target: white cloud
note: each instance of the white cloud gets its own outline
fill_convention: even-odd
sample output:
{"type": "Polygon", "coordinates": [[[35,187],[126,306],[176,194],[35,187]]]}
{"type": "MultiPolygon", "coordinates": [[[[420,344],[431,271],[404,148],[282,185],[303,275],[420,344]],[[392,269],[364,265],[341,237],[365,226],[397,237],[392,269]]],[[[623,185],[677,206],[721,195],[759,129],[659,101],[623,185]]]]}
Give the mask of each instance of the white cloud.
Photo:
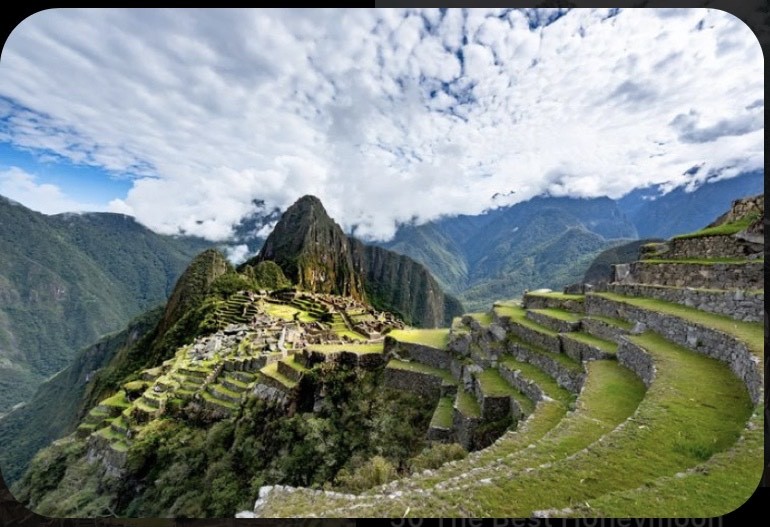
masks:
{"type": "Polygon", "coordinates": [[[264,200],[266,209],[285,208],[303,194],[316,194],[346,230],[355,225],[360,236],[388,237],[397,221],[430,220],[444,214],[475,213],[492,206],[523,200],[545,191],[580,196],[619,196],[637,186],[667,182],[669,187],[700,180],[717,170],[725,177],[764,165],[763,59],[757,40],[744,24],[723,11],[702,9],[619,11],[576,9],[557,19],[559,11],[437,10],[89,10],[61,9],[40,12],[23,21],[8,38],[0,64],[0,113],[0,139],[27,148],[49,150],[68,159],[136,176],[126,198],[111,202],[110,210],[134,214],[141,222],[163,233],[185,232],[225,240],[242,217],[255,211],[254,199],[264,200]],[[695,164],[704,164],[695,175],[684,175],[695,164]]]}
{"type": "Polygon", "coordinates": [[[18,167],[11,167],[0,171],[0,195],[4,196],[20,203],[29,208],[45,214],[53,214],[65,212],[102,211],[106,208],[102,205],[90,203],[82,203],[67,196],[58,186],[48,183],[38,183],[38,178],[18,167]]]}
{"type": "Polygon", "coordinates": [[[241,245],[229,246],[225,246],[223,247],[226,257],[233,265],[237,265],[245,261],[251,257],[255,255],[250,252],[248,246],[245,244],[239,244],[241,245]]]}

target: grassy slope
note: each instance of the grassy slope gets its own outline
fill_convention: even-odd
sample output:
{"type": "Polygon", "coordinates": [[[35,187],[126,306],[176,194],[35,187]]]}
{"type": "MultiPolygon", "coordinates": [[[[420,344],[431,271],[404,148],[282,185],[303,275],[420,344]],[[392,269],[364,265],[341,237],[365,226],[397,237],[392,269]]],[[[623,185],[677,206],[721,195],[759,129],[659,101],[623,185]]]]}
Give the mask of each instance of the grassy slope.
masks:
{"type": "Polygon", "coordinates": [[[407,343],[419,344],[445,350],[449,339],[449,330],[444,327],[439,329],[417,329],[393,330],[388,335],[399,341],[407,343]]]}

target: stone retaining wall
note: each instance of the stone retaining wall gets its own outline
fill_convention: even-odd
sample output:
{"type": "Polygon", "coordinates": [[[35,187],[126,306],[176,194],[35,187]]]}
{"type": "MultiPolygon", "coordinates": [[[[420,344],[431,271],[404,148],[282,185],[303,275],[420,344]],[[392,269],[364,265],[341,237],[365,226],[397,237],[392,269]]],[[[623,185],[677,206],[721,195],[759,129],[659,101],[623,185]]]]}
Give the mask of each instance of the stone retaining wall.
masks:
{"type": "Polygon", "coordinates": [[[452,438],[452,430],[446,428],[434,426],[430,426],[427,433],[427,439],[431,441],[443,442],[446,443],[451,442],[452,438]]]}
{"type": "Polygon", "coordinates": [[[509,347],[510,353],[518,360],[529,363],[536,366],[554,378],[559,385],[573,393],[579,393],[585,381],[585,371],[577,372],[564,366],[554,359],[550,358],[545,354],[533,352],[524,346],[514,344],[509,347]]]}
{"type": "Polygon", "coordinates": [[[570,332],[579,330],[580,326],[580,321],[574,322],[563,320],[530,310],[525,313],[527,318],[556,332],[570,332]]]}
{"type": "Polygon", "coordinates": [[[511,413],[511,396],[493,396],[484,394],[478,382],[476,381],[473,392],[475,397],[481,409],[482,420],[487,421],[499,420],[507,416],[511,413]]]}
{"type": "Polygon", "coordinates": [[[531,294],[525,294],[522,299],[522,304],[525,309],[543,309],[547,308],[562,309],[573,312],[583,312],[583,302],[579,300],[569,299],[531,294]]]}
{"type": "Polygon", "coordinates": [[[518,336],[527,343],[545,349],[554,353],[561,353],[561,342],[558,335],[549,335],[530,328],[512,320],[507,323],[507,329],[518,336]]]}
{"type": "Polygon", "coordinates": [[[720,236],[708,236],[692,238],[673,238],[668,243],[669,248],[665,255],[666,258],[714,258],[725,257],[746,258],[756,255],[757,257],[763,253],[756,251],[756,245],[743,242],[730,235],[724,235],[720,236]]]}
{"type": "Polygon", "coordinates": [[[619,344],[617,356],[618,362],[632,371],[640,378],[648,389],[655,378],[656,371],[653,359],[643,348],[624,338],[622,338],[619,344]]]}
{"type": "Polygon", "coordinates": [[[616,342],[619,342],[621,337],[629,332],[628,331],[612,324],[596,319],[584,318],[582,321],[582,330],[599,338],[616,342]]]}
{"type": "Polygon", "coordinates": [[[563,350],[564,354],[578,362],[582,362],[586,360],[597,360],[614,358],[614,355],[606,352],[597,347],[569,337],[569,335],[560,335],[563,350]]]}
{"type": "Polygon", "coordinates": [[[121,478],[124,473],[124,468],[127,458],[127,453],[117,451],[111,448],[109,440],[96,434],[92,434],[87,441],[88,448],[86,458],[89,463],[93,463],[99,461],[104,469],[106,475],[117,478],[121,478]]]}
{"type": "Polygon", "coordinates": [[[642,309],[622,302],[591,295],[586,298],[586,307],[589,313],[620,318],[642,323],[648,328],[660,334],[667,339],[685,347],[727,363],[731,369],[746,385],[752,400],[756,405],[762,400],[763,384],[762,364],[759,359],[750,352],[745,344],[732,336],[715,329],[690,322],[668,315],[642,309]]]}
{"type": "Polygon", "coordinates": [[[455,406],[453,409],[453,423],[452,430],[457,442],[463,446],[466,450],[471,451],[474,446],[474,434],[481,422],[480,418],[467,416],[463,415],[455,406]]]}
{"type": "Polygon", "coordinates": [[[512,369],[502,363],[499,367],[500,374],[509,384],[521,392],[529,399],[536,402],[543,399],[544,393],[540,387],[533,381],[521,375],[519,371],[512,369]]]}
{"type": "Polygon", "coordinates": [[[406,359],[410,359],[435,368],[444,369],[448,369],[451,361],[451,355],[446,351],[424,345],[398,341],[387,335],[384,342],[384,353],[391,354],[406,359]]]}
{"type": "Polygon", "coordinates": [[[764,262],[751,262],[739,264],[719,263],[709,264],[687,263],[651,263],[644,261],[638,261],[630,264],[630,273],[625,279],[616,279],[615,282],[627,283],[661,285],[679,287],[708,288],[715,289],[746,289],[751,290],[764,288],[764,262]]]}
{"type": "Polygon", "coordinates": [[[385,373],[384,382],[386,387],[411,392],[426,397],[438,399],[441,393],[441,389],[442,381],[439,377],[425,373],[396,368],[385,368],[385,373]]]}
{"type": "Polygon", "coordinates": [[[729,316],[738,320],[753,322],[762,321],[764,316],[764,293],[739,290],[731,291],[719,291],[704,289],[696,289],[665,287],[659,287],[642,284],[609,284],[608,291],[630,296],[644,296],[677,303],[714,313],[729,316]]]}

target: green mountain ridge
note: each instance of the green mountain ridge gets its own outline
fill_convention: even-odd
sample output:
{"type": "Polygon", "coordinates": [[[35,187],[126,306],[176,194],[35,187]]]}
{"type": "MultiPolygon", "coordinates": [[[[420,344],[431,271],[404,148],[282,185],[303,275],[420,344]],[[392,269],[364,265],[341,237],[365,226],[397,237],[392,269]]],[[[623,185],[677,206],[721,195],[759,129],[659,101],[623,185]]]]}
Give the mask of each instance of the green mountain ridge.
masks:
{"type": "Polygon", "coordinates": [[[119,330],[134,316],[164,301],[177,279],[194,255],[210,244],[201,240],[158,235],[126,216],[106,213],[43,215],[5,198],[0,200],[0,344],[0,413],[7,412],[13,405],[29,399],[40,382],[67,366],[77,350],[93,343],[102,335],[119,330]]]}

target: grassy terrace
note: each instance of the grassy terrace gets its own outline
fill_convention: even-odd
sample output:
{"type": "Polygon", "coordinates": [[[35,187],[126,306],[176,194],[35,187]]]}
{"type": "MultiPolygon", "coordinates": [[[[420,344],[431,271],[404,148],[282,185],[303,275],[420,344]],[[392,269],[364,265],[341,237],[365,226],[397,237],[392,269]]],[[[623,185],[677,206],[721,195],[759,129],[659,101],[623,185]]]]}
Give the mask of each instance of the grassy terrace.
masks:
{"type": "Polygon", "coordinates": [[[387,368],[398,369],[420,373],[426,374],[441,378],[444,382],[451,384],[457,384],[457,380],[453,377],[449,371],[431,367],[415,361],[403,361],[396,359],[391,359],[386,366],[387,368]]]}
{"type": "Polygon", "coordinates": [[[619,345],[615,342],[608,341],[587,333],[581,332],[569,332],[567,333],[562,333],[562,337],[570,338],[588,345],[593,346],[607,353],[616,354],[619,345]]]}
{"type": "Polygon", "coordinates": [[[315,344],[307,346],[308,350],[325,353],[346,351],[358,354],[381,353],[383,352],[383,343],[346,343],[344,344],[315,344]]]}
{"type": "Polygon", "coordinates": [[[761,477],[762,467],[757,461],[763,456],[763,405],[759,405],[753,415],[741,441],[728,450],[717,454],[704,463],[678,477],[664,476],[632,490],[612,492],[587,503],[591,508],[575,511],[582,515],[608,517],[615,516],[639,517],[654,510],[658,517],[714,517],[721,516],[740,507],[752,493],[761,477]],[[698,493],[690,492],[697,487],[698,493]]]}
{"type": "Polygon", "coordinates": [[[532,312],[541,314],[552,318],[571,323],[578,322],[581,320],[581,315],[571,312],[565,310],[559,309],[547,308],[549,309],[531,309],[532,312]]]}
{"type": "Polygon", "coordinates": [[[559,364],[572,371],[578,372],[583,371],[583,366],[578,362],[566,355],[561,353],[554,353],[546,350],[534,345],[529,344],[517,336],[508,334],[507,338],[508,342],[513,343],[539,355],[543,355],[559,363],[559,364]]]}
{"type": "Polygon", "coordinates": [[[632,322],[622,319],[612,317],[597,315],[590,315],[582,317],[585,319],[592,319],[601,321],[607,324],[615,326],[622,329],[628,330],[632,329],[634,324],[632,322]]]}
{"type": "Polygon", "coordinates": [[[101,401],[99,404],[100,405],[111,407],[115,407],[123,409],[129,407],[131,403],[126,399],[126,395],[124,391],[120,389],[117,393],[110,397],[101,401]]]}
{"type": "Polygon", "coordinates": [[[211,384],[211,389],[221,394],[237,399],[241,397],[241,393],[232,390],[220,384],[211,384]]]}
{"type": "Polygon", "coordinates": [[[493,319],[493,315],[489,312],[481,312],[479,313],[469,313],[468,315],[470,316],[480,324],[484,327],[488,327],[492,323],[493,319]]]}
{"type": "Polygon", "coordinates": [[[299,321],[304,322],[312,322],[317,319],[306,312],[284,304],[276,304],[268,302],[261,302],[261,306],[267,314],[273,317],[289,321],[293,320],[295,314],[299,313],[299,321]]]}
{"type": "Polygon", "coordinates": [[[494,310],[497,315],[501,317],[509,317],[512,321],[530,329],[550,336],[557,336],[558,333],[533,321],[526,317],[526,309],[519,307],[514,307],[510,306],[500,307],[496,306],[494,310]]]}
{"type": "Polygon", "coordinates": [[[441,328],[437,329],[421,329],[393,330],[388,335],[399,341],[407,343],[419,344],[439,349],[445,349],[448,344],[449,336],[449,328],[441,328]]]}
{"type": "Polygon", "coordinates": [[[598,296],[621,302],[644,309],[675,316],[690,322],[722,331],[745,343],[751,352],[760,358],[764,357],[764,326],[762,322],[747,322],[737,321],[729,317],[702,311],[679,304],[650,298],[630,297],[613,293],[593,293],[598,296]]]}
{"type": "Polygon", "coordinates": [[[220,406],[232,411],[236,411],[239,409],[238,405],[225,400],[219,399],[207,392],[201,392],[201,397],[208,402],[212,404],[220,406]]]}
{"type": "Polygon", "coordinates": [[[453,401],[451,397],[443,397],[440,398],[430,424],[431,427],[435,427],[449,429],[452,427],[453,415],[453,401]]]}
{"type": "Polygon", "coordinates": [[[283,362],[288,365],[292,368],[302,373],[309,371],[306,367],[296,361],[296,356],[293,354],[284,359],[283,358],[283,362]]]}
{"type": "Polygon", "coordinates": [[[736,221],[712,227],[708,227],[691,233],[682,234],[674,237],[671,239],[684,239],[705,237],[712,236],[728,236],[739,232],[745,229],[754,221],[759,217],[750,215],[737,221],[736,221]]]}
{"type": "Polygon", "coordinates": [[[277,371],[277,362],[272,362],[274,363],[269,364],[261,369],[259,372],[266,376],[276,380],[282,384],[289,389],[292,389],[296,387],[298,383],[286,377],[277,371]]]}
{"type": "Polygon", "coordinates": [[[519,361],[510,356],[502,356],[499,362],[512,370],[519,370],[525,378],[535,383],[543,392],[547,396],[562,403],[567,406],[574,401],[575,396],[563,387],[559,386],[555,380],[549,375],[535,366],[525,362],[519,361]]]}
{"type": "Polygon", "coordinates": [[[477,374],[476,378],[479,383],[482,393],[488,396],[506,396],[513,397],[518,403],[524,414],[529,415],[534,410],[535,404],[505,380],[497,369],[487,369],[477,374]]]}
{"type": "MultiPolygon", "coordinates": [[[[731,448],[742,432],[753,409],[745,388],[725,364],[673,344],[652,332],[630,338],[650,353],[657,367],[657,376],[629,422],[621,428],[612,427],[602,440],[576,450],[567,458],[564,454],[564,440],[548,447],[545,459],[554,458],[547,466],[538,464],[543,458],[536,455],[545,438],[533,448],[525,450],[517,470],[490,470],[491,484],[481,484],[486,473],[475,474],[465,487],[456,487],[426,495],[408,494],[392,500],[381,500],[370,508],[356,510],[358,515],[403,515],[408,506],[415,516],[445,515],[515,517],[529,516],[535,510],[564,508],[583,504],[611,492],[637,489],[647,482],[670,476],[701,464],[713,455],[731,448]]],[[[632,381],[619,383],[601,399],[581,400],[596,415],[615,413],[631,391],[640,390],[638,379],[636,389],[632,381]]],[[[720,494],[713,496],[712,510],[726,511],[735,503],[720,494]]],[[[699,495],[702,490],[694,478],[686,485],[682,485],[683,499],[699,495]]],[[[642,516],[657,516],[660,512],[655,504],[649,509],[635,511],[642,516]]],[[[582,441],[598,423],[594,422],[572,440],[582,441]]],[[[602,367],[615,361],[593,361],[588,368],[602,367]]],[[[754,491],[755,478],[744,496],[754,491]]],[[[756,465],[761,456],[754,457],[756,465]]]]}
{"type": "Polygon", "coordinates": [[[456,401],[457,407],[461,414],[468,417],[474,417],[481,418],[481,409],[475,397],[460,387],[457,392],[456,401]]]}

